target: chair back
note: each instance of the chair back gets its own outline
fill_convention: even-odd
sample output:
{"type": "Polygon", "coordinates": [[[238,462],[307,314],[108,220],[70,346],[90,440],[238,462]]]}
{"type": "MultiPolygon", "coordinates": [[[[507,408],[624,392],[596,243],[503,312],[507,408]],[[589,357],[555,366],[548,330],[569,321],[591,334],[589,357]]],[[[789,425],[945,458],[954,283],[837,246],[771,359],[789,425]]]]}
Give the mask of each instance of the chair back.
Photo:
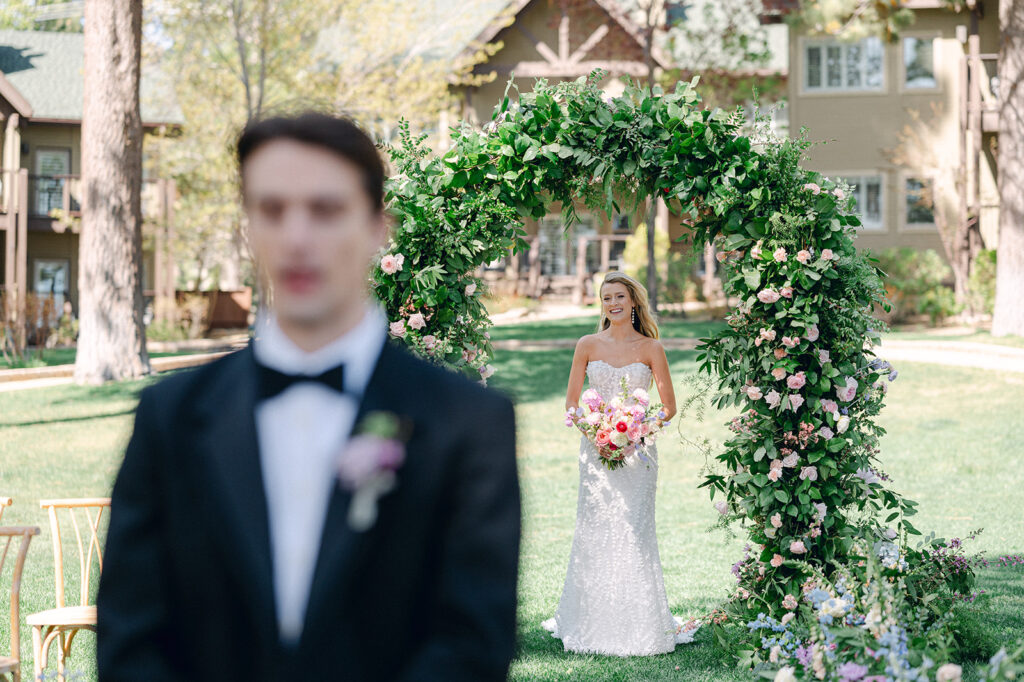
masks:
{"type": "Polygon", "coordinates": [[[99,537],[100,523],[104,510],[110,507],[110,498],[81,498],[79,499],[58,499],[40,500],[40,507],[47,510],[51,527],[54,560],[56,605],[59,609],[67,606],[65,599],[65,580],[63,550],[61,530],[61,511],[66,511],[76,540],[79,568],[80,591],[77,606],[89,606],[90,578],[94,557],[98,568],[98,572],[102,571],[102,547],[99,537]]]}
{"type": "Polygon", "coordinates": [[[30,527],[18,526],[4,527],[0,526],[0,580],[3,576],[5,564],[10,552],[12,544],[15,539],[20,538],[16,552],[13,556],[13,566],[11,574],[10,603],[10,645],[11,657],[20,660],[20,589],[22,572],[32,536],[38,535],[40,531],[38,527],[30,527]]]}
{"type": "Polygon", "coordinates": [[[10,506],[12,503],[12,499],[9,497],[4,497],[0,496],[0,520],[2,520],[3,513],[6,507],[10,506]]]}

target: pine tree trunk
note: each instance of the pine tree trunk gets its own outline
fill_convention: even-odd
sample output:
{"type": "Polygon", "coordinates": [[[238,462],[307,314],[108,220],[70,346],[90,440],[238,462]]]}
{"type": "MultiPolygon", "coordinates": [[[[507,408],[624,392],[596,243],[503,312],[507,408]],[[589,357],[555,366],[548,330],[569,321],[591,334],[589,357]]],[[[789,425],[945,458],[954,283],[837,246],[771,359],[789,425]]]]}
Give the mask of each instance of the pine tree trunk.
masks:
{"type": "Polygon", "coordinates": [[[97,383],[141,376],[150,372],[143,322],[141,220],[142,133],[139,102],[142,0],[86,0],[84,8],[84,97],[82,131],[82,164],[84,195],[79,269],[80,329],[74,377],[78,383],[97,383]]]}
{"type": "Polygon", "coordinates": [[[1002,0],[999,4],[1001,43],[999,62],[1000,123],[999,128],[998,181],[1000,197],[999,237],[997,256],[996,296],[992,331],[993,335],[1024,335],[1024,0],[1002,0]]]}

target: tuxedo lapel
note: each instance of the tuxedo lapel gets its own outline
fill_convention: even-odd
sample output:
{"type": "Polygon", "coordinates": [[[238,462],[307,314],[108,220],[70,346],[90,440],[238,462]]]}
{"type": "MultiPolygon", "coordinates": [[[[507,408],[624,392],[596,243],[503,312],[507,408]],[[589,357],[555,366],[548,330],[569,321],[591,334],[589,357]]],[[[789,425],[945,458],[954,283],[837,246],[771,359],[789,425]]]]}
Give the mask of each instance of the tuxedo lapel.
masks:
{"type": "MultiPolygon", "coordinates": [[[[373,528],[363,532],[352,531],[347,519],[351,494],[336,481],[329,501],[305,619],[303,632],[308,633],[323,617],[332,618],[328,595],[348,582],[353,567],[362,547],[373,532],[373,528]]],[[[400,385],[402,352],[392,346],[390,342],[385,342],[370,380],[360,402],[353,428],[355,430],[367,415],[376,411],[395,411],[399,397],[397,390],[400,385]]]]}
{"type": "Polygon", "coordinates": [[[225,361],[224,371],[219,373],[200,404],[201,426],[197,437],[204,461],[211,467],[215,499],[221,503],[224,518],[208,520],[223,525],[225,539],[226,560],[247,592],[247,599],[257,620],[275,643],[277,638],[267,503],[262,476],[255,419],[256,385],[255,362],[251,345],[225,361]]]}

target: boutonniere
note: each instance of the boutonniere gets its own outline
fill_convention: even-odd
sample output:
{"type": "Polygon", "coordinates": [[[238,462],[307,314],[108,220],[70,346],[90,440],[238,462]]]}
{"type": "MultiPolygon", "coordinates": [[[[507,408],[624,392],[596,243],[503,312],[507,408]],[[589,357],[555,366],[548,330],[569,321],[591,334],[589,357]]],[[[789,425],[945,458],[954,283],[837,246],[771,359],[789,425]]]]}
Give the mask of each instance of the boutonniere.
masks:
{"type": "Polygon", "coordinates": [[[377,503],[379,498],[394,489],[397,479],[396,473],[405,460],[405,443],[408,430],[397,415],[387,412],[370,412],[357,424],[338,461],[339,482],[352,493],[348,516],[348,524],[355,532],[363,532],[372,527],[377,517],[377,503]]]}

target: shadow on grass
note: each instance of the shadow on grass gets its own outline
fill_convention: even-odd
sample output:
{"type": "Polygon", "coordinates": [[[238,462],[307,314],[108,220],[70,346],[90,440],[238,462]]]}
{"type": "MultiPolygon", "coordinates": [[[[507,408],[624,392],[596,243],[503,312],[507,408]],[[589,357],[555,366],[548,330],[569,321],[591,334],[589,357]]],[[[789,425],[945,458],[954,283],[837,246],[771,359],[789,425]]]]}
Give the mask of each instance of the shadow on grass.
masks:
{"type": "Polygon", "coordinates": [[[135,408],[120,411],[98,414],[90,414],[75,416],[70,416],[54,419],[44,419],[15,422],[0,422],[0,428],[5,427],[24,427],[76,422],[82,422],[100,419],[119,417],[134,414],[135,408]]]}

